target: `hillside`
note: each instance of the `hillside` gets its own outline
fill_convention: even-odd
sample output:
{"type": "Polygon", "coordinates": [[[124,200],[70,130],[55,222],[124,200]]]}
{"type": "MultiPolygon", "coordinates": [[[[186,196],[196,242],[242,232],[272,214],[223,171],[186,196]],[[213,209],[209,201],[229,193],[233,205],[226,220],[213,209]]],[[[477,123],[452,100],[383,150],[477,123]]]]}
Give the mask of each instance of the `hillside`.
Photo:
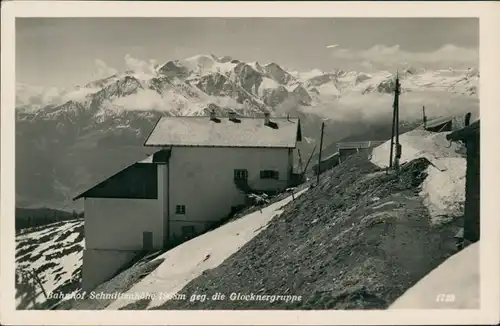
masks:
{"type": "MultiPolygon", "coordinates": [[[[246,243],[265,229],[270,220],[282,213],[283,206],[298,197],[308,189],[305,188],[296,192],[293,197],[288,194],[282,194],[272,199],[267,207],[251,207],[234,216],[229,222],[219,227],[182,244],[164,253],[156,253],[137,262],[107,282],[103,283],[93,290],[94,298],[91,293],[86,300],[67,300],[56,308],[63,310],[70,309],[91,310],[124,305],[129,299],[133,303],[136,295],[156,292],[160,289],[163,294],[174,294],[189,282],[194,277],[201,274],[208,268],[215,267],[237,251],[246,243]],[[97,295],[105,296],[114,293],[126,296],[113,302],[113,298],[96,298],[97,295]],[[131,294],[124,293],[129,289],[131,294]]],[[[157,296],[161,303],[163,298],[157,296]]]]}
{"type": "MultiPolygon", "coordinates": [[[[294,295],[303,297],[300,301],[289,303],[279,300],[272,302],[237,300],[194,302],[183,300],[172,300],[153,309],[375,309],[386,308],[411,286],[456,251],[453,236],[458,228],[459,218],[443,227],[431,226],[429,214],[416,191],[425,178],[428,160],[418,159],[403,167],[400,175],[387,175],[371,164],[364,158],[358,156],[343,167],[337,168],[323,175],[320,186],[311,190],[285,208],[284,213],[270,223],[267,229],[217,268],[209,270],[182,289],[181,293],[235,293],[270,295],[294,295]]],[[[144,309],[144,304],[138,304],[133,309],[144,309]]]]}
{"type": "MultiPolygon", "coordinates": [[[[64,301],[57,309],[317,309],[385,309],[456,252],[454,236],[461,225],[463,211],[465,162],[460,146],[445,142],[445,133],[433,133],[415,129],[400,136],[403,147],[402,168],[399,174],[384,172],[388,143],[382,144],[369,153],[355,155],[333,169],[322,174],[319,186],[314,186],[314,178],[295,190],[294,200],[287,194],[280,195],[261,211],[252,208],[235,216],[226,224],[163,253],[159,252],[149,257],[145,257],[95,289],[95,293],[107,294],[120,293],[125,297],[119,299],[107,298],[64,301]],[[231,293],[259,295],[261,299],[227,299],[231,293]],[[226,300],[211,300],[214,293],[226,294],[226,300]],[[141,293],[150,293],[150,297],[138,298],[141,293]]],[[[81,270],[81,252],[83,243],[82,222],[70,221],[30,230],[18,236],[16,250],[18,269],[35,266],[48,292],[71,294],[78,289],[81,270]]],[[[19,297],[19,307],[32,307],[29,299],[19,297]]],[[[43,295],[38,290],[37,301],[44,302],[43,295]]],[[[57,301],[46,302],[46,308],[57,301]]],[[[412,299],[404,299],[406,306],[412,299]]]]}
{"type": "Polygon", "coordinates": [[[70,220],[83,217],[83,213],[70,212],[62,211],[54,209],[46,208],[29,209],[25,208],[16,208],[15,215],[15,226],[16,232],[29,232],[33,230],[33,228],[42,226],[58,222],[70,220]]]}
{"type": "Polygon", "coordinates": [[[32,309],[39,306],[47,308],[58,301],[56,298],[47,300],[46,296],[53,292],[58,293],[71,293],[80,287],[82,252],[84,244],[83,220],[77,219],[69,221],[64,221],[25,230],[20,234],[16,235],[16,308],[21,309],[32,309]],[[37,275],[40,284],[32,275],[37,275]]]}
{"type": "Polygon", "coordinates": [[[480,243],[478,242],[467,247],[449,258],[409,289],[388,308],[391,309],[480,309],[480,271],[478,267],[479,263],[480,251],[479,249],[480,243]]]}
{"type": "MultiPolygon", "coordinates": [[[[65,210],[82,209],[70,198],[149,153],[142,145],[158,117],[165,115],[203,115],[213,108],[222,117],[231,109],[242,115],[255,116],[268,112],[280,116],[290,114],[301,118],[303,133],[306,139],[300,146],[302,156],[307,158],[318,141],[321,122],[327,119],[324,144],[325,148],[346,137],[383,137],[387,133],[374,130],[389,130],[392,101],[391,90],[394,74],[386,71],[369,74],[362,72],[337,69],[329,71],[294,72],[275,63],[242,62],[235,58],[206,55],[200,55],[181,60],[170,60],[149,71],[128,70],[75,87],[71,85],[51,97],[48,91],[19,84],[16,89],[16,207],[49,207],[65,210]]],[[[400,73],[403,92],[401,96],[401,119],[410,123],[421,120],[421,105],[426,106],[429,117],[452,113],[461,116],[467,111],[478,111],[478,93],[479,73],[476,68],[465,70],[416,70],[409,67],[400,73]]]]}
{"type": "Polygon", "coordinates": [[[417,129],[404,134],[400,137],[404,150],[400,174],[386,173],[383,169],[387,143],[378,147],[371,153],[357,154],[328,172],[322,173],[319,186],[310,181],[297,190],[294,201],[289,197],[259,211],[252,211],[216,229],[191,240],[165,253],[143,260],[95,289],[95,293],[121,293],[123,298],[91,299],[64,302],[58,309],[250,309],[385,309],[457,251],[454,237],[462,222],[465,162],[458,146],[449,146],[443,141],[446,133],[432,133],[417,129]],[[225,300],[211,297],[217,293],[226,295],[225,300]],[[235,298],[233,293],[250,296],[235,298]],[[138,298],[141,293],[149,296],[138,298]]]}

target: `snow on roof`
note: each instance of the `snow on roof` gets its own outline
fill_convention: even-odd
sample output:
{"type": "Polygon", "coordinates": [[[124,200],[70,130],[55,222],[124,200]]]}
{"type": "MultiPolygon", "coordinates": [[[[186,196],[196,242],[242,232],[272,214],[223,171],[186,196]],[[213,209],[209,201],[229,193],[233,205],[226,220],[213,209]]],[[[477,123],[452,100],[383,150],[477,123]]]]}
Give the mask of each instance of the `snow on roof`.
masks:
{"type": "Polygon", "coordinates": [[[426,128],[433,128],[449,122],[453,120],[454,118],[451,116],[446,116],[437,118],[431,120],[426,123],[426,128]]]}
{"type": "Polygon", "coordinates": [[[339,156],[339,152],[336,152],[328,156],[321,160],[323,161],[321,162],[326,161],[333,158],[337,156],[339,156]]]}
{"type": "Polygon", "coordinates": [[[341,142],[337,143],[337,148],[340,149],[351,149],[362,148],[364,149],[380,145],[384,143],[386,141],[357,141],[355,142],[341,142]]]}
{"type": "Polygon", "coordinates": [[[295,148],[296,142],[301,140],[300,120],[297,118],[270,117],[271,125],[265,125],[265,118],[241,117],[236,117],[237,121],[232,121],[227,118],[217,118],[217,121],[213,121],[207,116],[201,117],[191,116],[187,117],[164,117],[160,118],[144,145],[147,146],[194,146],[217,147],[259,147],[282,148],[295,148]]]}

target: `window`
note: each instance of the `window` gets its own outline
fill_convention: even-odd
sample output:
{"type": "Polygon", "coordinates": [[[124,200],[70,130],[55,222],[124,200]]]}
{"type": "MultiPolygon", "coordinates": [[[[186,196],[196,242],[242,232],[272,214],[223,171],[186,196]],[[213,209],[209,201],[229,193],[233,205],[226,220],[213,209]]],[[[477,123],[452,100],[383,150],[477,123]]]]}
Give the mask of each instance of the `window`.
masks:
{"type": "Polygon", "coordinates": [[[248,171],[245,169],[237,169],[235,170],[234,171],[234,180],[247,180],[248,178],[248,171]]]}
{"type": "Polygon", "coordinates": [[[186,209],[185,205],[176,205],[176,214],[179,214],[184,215],[186,213],[186,209]]]}
{"type": "Polygon", "coordinates": [[[260,178],[263,179],[279,179],[279,172],[274,170],[263,170],[261,171],[260,172],[260,178]]]}

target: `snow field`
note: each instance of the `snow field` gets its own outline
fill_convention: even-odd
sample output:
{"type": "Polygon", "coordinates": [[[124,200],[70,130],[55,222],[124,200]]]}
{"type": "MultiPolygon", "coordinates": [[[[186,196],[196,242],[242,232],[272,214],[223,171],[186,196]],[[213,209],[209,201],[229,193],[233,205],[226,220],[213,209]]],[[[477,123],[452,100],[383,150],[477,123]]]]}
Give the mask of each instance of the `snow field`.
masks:
{"type": "MultiPolygon", "coordinates": [[[[423,199],[425,205],[428,209],[431,217],[431,223],[438,224],[448,221],[450,219],[463,213],[462,205],[465,200],[465,183],[466,161],[457,151],[459,147],[456,143],[451,143],[446,140],[446,133],[436,133],[417,129],[401,135],[399,139],[402,146],[401,164],[405,163],[418,158],[423,157],[427,158],[432,164],[427,168],[427,176],[422,185],[420,195],[423,199]]],[[[372,153],[371,162],[378,166],[383,168],[387,167],[390,153],[390,140],[375,148],[372,153]]]]}
{"type": "MultiPolygon", "coordinates": [[[[44,289],[48,295],[73,277],[74,272],[81,267],[82,250],[76,250],[64,255],[63,251],[73,248],[75,246],[84,246],[84,240],[76,241],[80,234],[76,229],[83,226],[83,221],[69,221],[57,226],[48,226],[38,231],[24,233],[16,238],[16,243],[19,247],[16,251],[16,268],[22,271],[36,271],[41,268],[41,272],[36,272],[42,283],[44,289]],[[60,236],[66,233],[71,233],[62,240],[58,240],[60,236]],[[50,236],[50,240],[44,241],[38,241],[46,236],[50,236]],[[26,253],[22,252],[24,250],[30,250],[26,253]],[[53,258],[50,256],[58,256],[53,258]],[[20,256],[18,252],[22,253],[20,256]]],[[[42,304],[46,299],[41,290],[40,288],[35,301],[42,304]]],[[[19,304],[22,297],[16,299],[16,305],[19,304]]]]}

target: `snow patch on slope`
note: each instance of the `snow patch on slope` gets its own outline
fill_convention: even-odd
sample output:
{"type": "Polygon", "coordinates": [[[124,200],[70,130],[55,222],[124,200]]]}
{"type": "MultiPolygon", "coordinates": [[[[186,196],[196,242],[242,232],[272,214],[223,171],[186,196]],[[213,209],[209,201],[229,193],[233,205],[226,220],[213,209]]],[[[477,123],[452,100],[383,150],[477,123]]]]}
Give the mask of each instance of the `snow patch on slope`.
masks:
{"type": "Polygon", "coordinates": [[[266,72],[263,66],[257,62],[250,62],[247,64],[255,70],[263,74],[267,73],[266,72]]]}
{"type": "Polygon", "coordinates": [[[101,89],[99,88],[88,88],[82,87],[84,88],[78,88],[63,95],[62,102],[73,101],[84,101],[89,94],[97,93],[101,89]]]}
{"type": "Polygon", "coordinates": [[[325,74],[324,72],[318,69],[313,69],[311,70],[306,72],[302,72],[294,71],[289,72],[293,77],[302,82],[305,82],[310,79],[316,77],[321,76],[325,74]]]}
{"type": "Polygon", "coordinates": [[[320,94],[326,96],[332,96],[336,97],[340,95],[340,92],[334,84],[330,82],[331,83],[326,83],[320,86],[316,87],[320,94]]]}
{"type": "Polygon", "coordinates": [[[263,76],[262,81],[260,85],[260,88],[267,89],[275,89],[279,87],[281,85],[274,80],[263,76]]]}
{"type": "MultiPolygon", "coordinates": [[[[446,140],[446,132],[439,133],[431,132],[421,129],[417,129],[403,134],[399,136],[399,140],[402,147],[401,164],[405,163],[423,156],[433,163],[439,158],[460,157],[462,156],[458,153],[459,146],[455,143],[451,143],[446,140]]],[[[373,150],[371,162],[380,167],[384,168],[388,166],[388,161],[390,153],[390,139],[373,150]]]]}
{"type": "Polygon", "coordinates": [[[431,218],[432,224],[438,224],[449,221],[453,218],[463,214],[463,205],[465,201],[465,186],[466,160],[463,158],[440,158],[438,161],[440,167],[447,170],[442,171],[431,165],[427,169],[427,176],[422,185],[422,189],[420,195],[424,201],[424,205],[428,208],[431,218]]]}
{"type": "Polygon", "coordinates": [[[52,87],[31,86],[26,84],[18,83],[16,86],[16,106],[20,108],[22,112],[33,112],[46,105],[60,105],[68,101],[84,101],[88,95],[98,92],[101,88],[91,87],[76,87],[72,89],[67,89],[52,87]]]}
{"type": "Polygon", "coordinates": [[[432,271],[409,289],[390,306],[389,309],[480,309],[480,288],[479,241],[467,247],[449,258],[432,271]]]}
{"type": "MultiPolygon", "coordinates": [[[[70,283],[74,282],[79,283],[79,275],[78,271],[81,270],[82,250],[84,246],[83,229],[83,220],[75,220],[50,225],[38,230],[28,230],[16,236],[16,271],[25,273],[29,271],[36,273],[40,280],[47,295],[70,283]]],[[[28,303],[22,301],[26,300],[26,293],[18,293],[16,296],[16,306],[23,306],[23,309],[34,308],[30,299],[28,303]]],[[[46,299],[41,288],[36,287],[35,302],[38,304],[44,303],[46,299]]]]}
{"type": "MultiPolygon", "coordinates": [[[[456,143],[450,143],[446,139],[447,132],[439,133],[429,132],[422,129],[417,129],[401,135],[399,139],[402,146],[401,164],[423,157],[427,158],[432,163],[427,170],[427,176],[422,185],[422,189],[420,195],[429,211],[432,223],[437,224],[445,222],[454,217],[462,214],[465,197],[465,182],[466,160],[458,153],[459,147],[456,143]]],[[[387,168],[390,152],[390,140],[373,149],[371,162],[382,168],[387,168]]]]}
{"type": "MultiPolygon", "coordinates": [[[[280,201],[263,208],[262,212],[256,211],[184,243],[157,258],[165,261],[151,273],[125,293],[132,297],[136,293],[149,293],[157,294],[153,300],[149,303],[148,308],[156,307],[168,301],[169,296],[175,295],[187,284],[192,280],[202,274],[205,270],[214,268],[218,266],[263,230],[274,217],[282,213],[282,207],[292,200],[291,196],[280,201]],[[158,293],[167,294],[162,297],[158,293]]],[[[133,302],[127,299],[121,299],[110,304],[107,309],[117,309],[133,302]]],[[[295,193],[295,198],[304,193],[308,189],[295,193]]]]}
{"type": "Polygon", "coordinates": [[[211,55],[197,55],[186,59],[182,61],[183,65],[192,71],[197,73],[201,75],[218,72],[224,74],[228,73],[237,65],[230,62],[220,62],[218,59],[211,55]]]}
{"type": "Polygon", "coordinates": [[[270,92],[269,91],[275,90],[279,88],[280,86],[281,85],[274,80],[266,77],[263,77],[258,89],[258,95],[262,97],[263,97],[270,92]]]}

